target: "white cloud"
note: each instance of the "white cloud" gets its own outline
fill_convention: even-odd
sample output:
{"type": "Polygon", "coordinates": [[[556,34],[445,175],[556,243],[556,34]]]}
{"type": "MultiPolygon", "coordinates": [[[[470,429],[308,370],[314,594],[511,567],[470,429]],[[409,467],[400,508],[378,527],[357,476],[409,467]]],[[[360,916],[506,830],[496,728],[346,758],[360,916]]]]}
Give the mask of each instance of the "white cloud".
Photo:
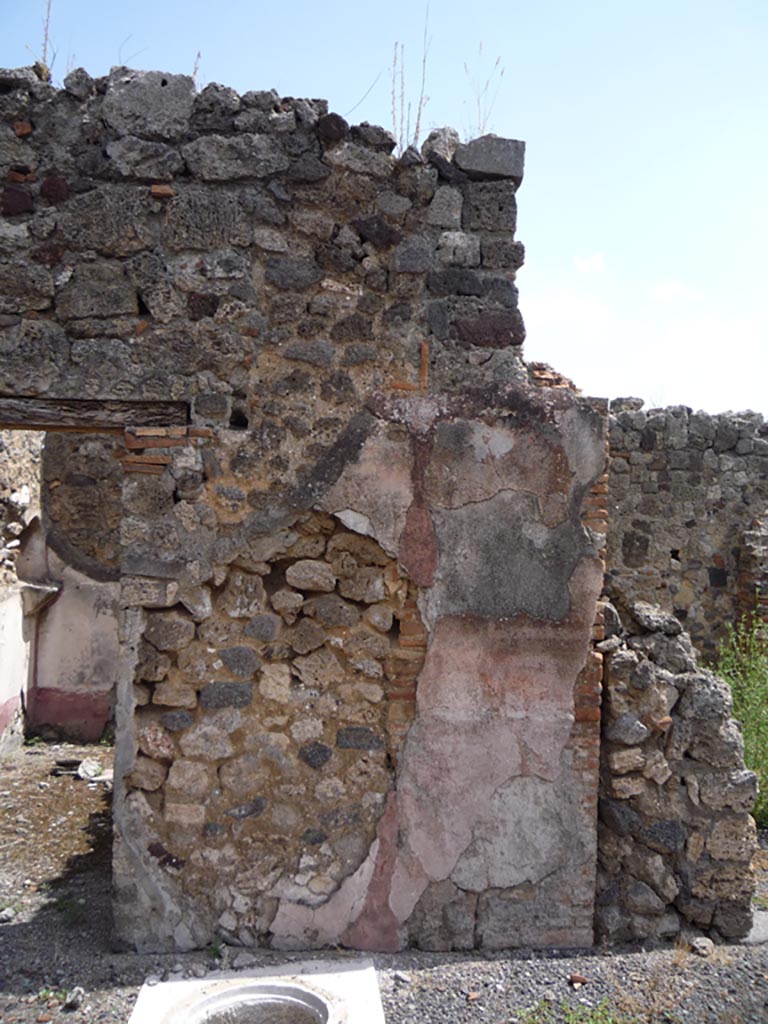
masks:
{"type": "Polygon", "coordinates": [[[597,252],[585,257],[574,256],[573,260],[573,264],[580,273],[588,274],[597,273],[604,273],[607,268],[604,253],[597,252]]]}
{"type": "Polygon", "coordinates": [[[652,289],[637,288],[636,297],[624,302],[619,294],[598,295],[586,288],[563,284],[551,289],[521,290],[521,309],[527,326],[526,359],[545,361],[574,380],[585,393],[602,397],[637,396],[645,399],[647,406],[681,404],[714,412],[752,408],[768,415],[768,322],[761,313],[712,305],[692,288],[686,301],[681,290],[673,312],[664,293],[651,297],[652,289]]]}
{"type": "Polygon", "coordinates": [[[699,303],[705,301],[705,294],[700,290],[692,287],[679,280],[670,279],[653,284],[648,290],[647,294],[650,299],[658,301],[677,301],[699,303]]]}

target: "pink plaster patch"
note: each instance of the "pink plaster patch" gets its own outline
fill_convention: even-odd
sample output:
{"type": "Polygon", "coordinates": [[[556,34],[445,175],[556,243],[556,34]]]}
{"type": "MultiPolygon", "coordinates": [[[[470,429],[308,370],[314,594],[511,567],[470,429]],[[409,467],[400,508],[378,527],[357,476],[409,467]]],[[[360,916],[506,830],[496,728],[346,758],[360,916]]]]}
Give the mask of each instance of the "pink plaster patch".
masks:
{"type": "Polygon", "coordinates": [[[399,844],[389,903],[399,919],[405,922],[428,882],[448,878],[473,837],[476,827],[492,816],[492,798],[497,789],[514,777],[528,775],[554,782],[562,770],[561,756],[573,724],[573,687],[586,658],[596,598],[603,578],[598,559],[585,559],[576,569],[569,585],[571,614],[561,622],[535,620],[524,614],[502,622],[469,616],[448,616],[437,622],[417,690],[417,715],[403,750],[398,785],[399,844]]]}
{"type": "Polygon", "coordinates": [[[390,792],[384,814],[379,822],[377,835],[379,842],[375,865],[361,913],[340,939],[343,945],[360,950],[387,952],[395,952],[400,949],[399,922],[389,906],[389,896],[396,859],[397,813],[395,794],[390,792]]]}
{"type": "Polygon", "coordinates": [[[27,707],[26,720],[29,727],[34,728],[46,725],[58,729],[69,737],[87,742],[97,741],[103,734],[105,728],[111,717],[111,708],[109,700],[104,697],[81,692],[67,692],[51,688],[34,688],[27,694],[27,707]]]}
{"type": "Polygon", "coordinates": [[[413,504],[408,511],[404,530],[400,540],[398,558],[416,585],[427,587],[433,584],[439,558],[439,551],[429,508],[413,504]]]}

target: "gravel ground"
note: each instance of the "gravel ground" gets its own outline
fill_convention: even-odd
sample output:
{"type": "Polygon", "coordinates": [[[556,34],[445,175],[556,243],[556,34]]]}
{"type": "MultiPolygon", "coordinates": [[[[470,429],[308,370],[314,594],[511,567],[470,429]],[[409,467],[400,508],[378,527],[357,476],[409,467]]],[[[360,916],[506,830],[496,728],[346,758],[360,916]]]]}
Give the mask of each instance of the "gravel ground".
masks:
{"type": "MultiPolygon", "coordinates": [[[[224,949],[219,959],[206,951],[180,955],[137,955],[110,951],[109,872],[110,822],[108,786],[71,775],[50,775],[57,762],[95,759],[108,770],[112,762],[110,749],[59,744],[29,747],[0,761],[0,1016],[1,1024],[81,1024],[115,1024],[128,1020],[140,986],[147,978],[198,977],[221,970],[274,965],[311,957],[224,949]]],[[[766,1024],[768,1020],[768,945],[716,947],[710,955],[702,958],[681,945],[671,949],[644,951],[454,954],[408,953],[374,956],[387,1024],[557,1024],[656,1024],[766,1024]]],[[[768,849],[757,856],[763,905],[768,905],[768,849]]],[[[316,955],[318,959],[348,961],[356,955],[338,951],[316,955]]]]}

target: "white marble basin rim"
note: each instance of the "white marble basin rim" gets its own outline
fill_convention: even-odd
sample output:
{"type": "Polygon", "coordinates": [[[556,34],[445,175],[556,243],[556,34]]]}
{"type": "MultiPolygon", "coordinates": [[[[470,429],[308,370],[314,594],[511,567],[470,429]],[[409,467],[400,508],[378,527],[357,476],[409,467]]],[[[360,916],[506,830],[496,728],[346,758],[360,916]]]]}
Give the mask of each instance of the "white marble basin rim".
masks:
{"type": "Polygon", "coordinates": [[[241,971],[217,972],[201,979],[178,979],[142,987],[128,1024],[228,1024],[228,1016],[236,1024],[247,1024],[249,1017],[261,1024],[282,1023],[281,1019],[299,1024],[385,1024],[375,970],[370,960],[356,960],[351,963],[324,961],[309,961],[241,971]]]}

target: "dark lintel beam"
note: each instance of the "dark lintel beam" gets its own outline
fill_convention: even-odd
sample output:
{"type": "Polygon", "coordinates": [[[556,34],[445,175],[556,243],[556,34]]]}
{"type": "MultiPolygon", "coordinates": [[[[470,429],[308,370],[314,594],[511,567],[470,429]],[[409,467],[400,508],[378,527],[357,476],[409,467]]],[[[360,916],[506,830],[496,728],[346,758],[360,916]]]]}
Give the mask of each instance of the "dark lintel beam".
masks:
{"type": "Polygon", "coordinates": [[[127,427],[152,427],[185,426],[189,421],[189,412],[187,404],[182,402],[165,402],[74,400],[60,400],[29,397],[0,397],[0,429],[95,432],[121,432],[127,427]]]}

